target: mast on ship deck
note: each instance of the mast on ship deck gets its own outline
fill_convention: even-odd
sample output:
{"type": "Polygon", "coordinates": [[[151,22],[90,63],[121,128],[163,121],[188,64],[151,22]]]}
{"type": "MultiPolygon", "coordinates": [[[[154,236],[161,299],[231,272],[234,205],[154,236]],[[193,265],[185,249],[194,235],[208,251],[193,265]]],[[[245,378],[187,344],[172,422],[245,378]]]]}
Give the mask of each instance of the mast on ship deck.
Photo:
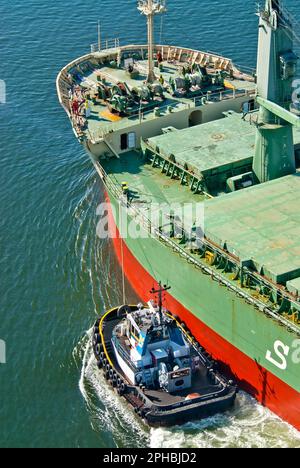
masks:
{"type": "Polygon", "coordinates": [[[147,17],[148,37],[148,71],[147,82],[152,83],[156,81],[156,78],[154,70],[153,49],[154,51],[154,16],[158,14],[166,13],[166,4],[165,0],[138,0],[138,10],[147,17]]]}
{"type": "Polygon", "coordinates": [[[261,183],[294,173],[296,171],[292,127],[299,124],[299,119],[289,112],[292,99],[292,85],[296,72],[297,57],[293,50],[294,33],[290,14],[284,8],[282,0],[266,0],[265,8],[260,12],[258,56],[257,69],[257,100],[260,105],[259,120],[257,130],[255,155],[253,163],[253,169],[257,182],[261,183]]]}
{"type": "Polygon", "coordinates": [[[164,324],[163,323],[162,315],[163,297],[163,293],[171,289],[171,287],[166,285],[165,284],[162,288],[162,284],[163,283],[159,282],[159,287],[156,291],[153,287],[152,290],[149,292],[152,294],[158,294],[158,303],[159,311],[160,325],[164,324]]]}

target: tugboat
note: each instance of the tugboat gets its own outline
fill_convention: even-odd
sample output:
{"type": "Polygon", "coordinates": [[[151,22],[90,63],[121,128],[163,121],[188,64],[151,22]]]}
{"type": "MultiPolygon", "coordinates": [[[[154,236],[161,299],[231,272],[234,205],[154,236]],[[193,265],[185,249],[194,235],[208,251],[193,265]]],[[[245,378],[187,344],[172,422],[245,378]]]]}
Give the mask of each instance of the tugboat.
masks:
{"type": "Polygon", "coordinates": [[[227,410],[234,405],[237,392],[237,388],[232,381],[228,381],[217,371],[215,363],[208,354],[194,339],[185,325],[163,307],[163,293],[171,288],[159,284],[158,290],[152,289],[151,294],[158,294],[158,306],[153,299],[149,301],[146,307],[141,304],[134,306],[123,305],[109,311],[96,321],[93,336],[93,348],[98,367],[102,370],[106,379],[121,397],[125,398],[143,420],[151,426],[169,426],[182,424],[194,419],[202,419],[227,410]]]}

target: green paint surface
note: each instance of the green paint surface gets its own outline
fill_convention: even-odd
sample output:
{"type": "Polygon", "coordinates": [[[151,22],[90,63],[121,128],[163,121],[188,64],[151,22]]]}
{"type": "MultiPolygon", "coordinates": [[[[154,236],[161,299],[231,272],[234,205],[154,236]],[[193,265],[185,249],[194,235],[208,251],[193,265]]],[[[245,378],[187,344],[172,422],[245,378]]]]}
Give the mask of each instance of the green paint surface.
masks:
{"type": "Polygon", "coordinates": [[[300,174],[295,174],[263,184],[207,201],[205,209],[205,235],[222,247],[226,244],[228,250],[242,260],[252,260],[258,271],[262,271],[272,281],[283,284],[300,276],[300,213],[298,208],[300,193],[300,174]]]}
{"type": "MultiPolygon", "coordinates": [[[[282,371],[266,360],[266,354],[268,350],[273,350],[274,342],[280,340],[291,348],[295,339],[297,339],[297,334],[288,330],[280,325],[278,321],[272,319],[248,304],[242,299],[237,297],[234,293],[221,286],[209,276],[205,275],[155,238],[135,239],[128,237],[125,241],[128,247],[138,261],[151,276],[172,285],[172,296],[215,332],[259,364],[267,369],[296,390],[300,392],[299,365],[289,359],[287,370],[282,371]]],[[[114,205],[115,203],[114,196],[110,196],[114,205]]]]}

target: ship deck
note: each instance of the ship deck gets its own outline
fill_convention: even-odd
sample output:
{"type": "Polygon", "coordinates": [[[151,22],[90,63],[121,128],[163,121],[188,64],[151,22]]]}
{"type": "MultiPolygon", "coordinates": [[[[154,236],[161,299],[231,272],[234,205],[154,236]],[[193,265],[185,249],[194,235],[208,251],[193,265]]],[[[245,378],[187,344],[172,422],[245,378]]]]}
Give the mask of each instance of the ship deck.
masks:
{"type": "MultiPolygon", "coordinates": [[[[223,89],[216,85],[211,85],[200,90],[190,97],[178,96],[174,96],[171,92],[169,85],[169,79],[179,77],[179,65],[172,63],[164,63],[163,72],[156,67],[155,71],[158,78],[162,75],[164,80],[165,99],[162,101],[158,98],[154,100],[148,108],[142,109],[142,121],[153,119],[154,108],[159,107],[162,115],[169,113],[169,108],[172,107],[174,113],[191,107],[195,107],[199,105],[199,99],[204,96],[211,102],[229,99],[236,97],[242,96],[255,90],[255,85],[253,82],[241,79],[233,78],[227,80],[228,87],[223,89]]],[[[90,94],[92,99],[97,91],[98,77],[104,78],[106,85],[111,86],[115,85],[120,82],[125,83],[132,89],[141,87],[145,84],[147,77],[147,62],[143,60],[136,60],[135,65],[139,72],[139,76],[135,78],[131,78],[124,68],[118,68],[107,65],[100,66],[94,70],[74,74],[81,77],[76,79],[76,83],[90,94]]],[[[97,141],[103,134],[109,130],[125,129],[140,121],[140,109],[136,108],[132,115],[119,116],[108,111],[107,104],[103,101],[98,99],[91,101],[91,115],[87,120],[87,126],[84,132],[92,141],[97,141]]],[[[213,73],[214,69],[209,71],[213,73]]]]}
{"type": "MultiPolygon", "coordinates": [[[[214,195],[219,195],[219,187],[216,187],[216,180],[223,173],[227,175],[231,170],[233,175],[251,170],[255,146],[256,125],[258,116],[258,111],[254,111],[245,115],[239,114],[232,111],[224,112],[225,118],[216,121],[208,122],[198,126],[180,130],[172,129],[164,134],[151,138],[146,142],[146,146],[167,159],[172,155],[180,166],[185,166],[196,174],[211,180],[210,188],[214,195]]],[[[294,142],[296,152],[300,147],[300,129],[295,127],[294,130],[294,142]]]]}
{"type": "Polygon", "coordinates": [[[114,158],[102,162],[102,166],[111,178],[117,185],[121,186],[121,184],[126,182],[129,187],[132,199],[140,204],[143,203],[176,203],[180,204],[184,203],[188,203],[195,200],[204,200],[204,196],[199,194],[192,197],[191,192],[187,186],[182,186],[178,184],[178,180],[163,177],[160,171],[157,171],[143,156],[140,152],[131,151],[123,154],[119,159],[114,158]]]}
{"type": "MultiPolygon", "coordinates": [[[[170,214],[170,206],[174,206],[174,215],[182,215],[181,206],[193,206],[194,202],[202,202],[206,197],[202,194],[193,194],[188,186],[180,185],[176,179],[168,178],[164,176],[146,160],[140,152],[132,151],[121,155],[119,159],[113,158],[102,162],[102,166],[114,184],[120,188],[124,182],[129,186],[129,193],[128,198],[132,205],[134,205],[148,218],[154,220],[158,219],[159,214],[167,216],[170,214]]],[[[191,229],[194,222],[194,211],[186,209],[184,223],[187,229],[191,229]]],[[[165,217],[164,221],[168,224],[168,220],[165,217]]]]}
{"type": "MultiPolygon", "coordinates": [[[[253,263],[258,271],[273,282],[281,285],[300,277],[300,213],[298,208],[300,195],[300,173],[274,180],[270,182],[219,197],[205,203],[205,236],[224,249],[224,245],[230,253],[246,263],[253,263]]],[[[299,283],[294,282],[293,286],[299,286],[299,283]]]]}
{"type": "MultiPolygon", "coordinates": [[[[226,118],[179,131],[175,129],[162,135],[148,139],[147,144],[151,148],[159,149],[159,153],[168,160],[170,155],[173,154],[177,163],[182,166],[186,165],[192,174],[199,174],[221,169],[227,171],[235,165],[241,168],[251,166],[255,139],[255,126],[250,123],[256,119],[255,115],[246,117],[243,121],[241,114],[228,112],[226,118]],[[239,144],[236,143],[238,134],[239,144]]],[[[187,184],[180,184],[177,177],[169,177],[159,168],[153,166],[150,160],[144,157],[140,151],[129,151],[119,155],[119,159],[115,157],[101,161],[102,166],[114,184],[119,187],[124,183],[128,184],[130,201],[138,205],[146,211],[155,204],[164,204],[178,206],[204,201],[208,196],[198,193],[193,193],[187,184]]]]}
{"type": "Polygon", "coordinates": [[[202,396],[207,395],[216,394],[219,390],[216,384],[213,385],[207,375],[207,370],[204,366],[192,377],[192,386],[185,390],[181,391],[177,391],[176,394],[171,394],[157,390],[145,390],[144,394],[158,406],[166,406],[171,404],[175,404],[181,402],[186,399],[187,396],[191,394],[198,394],[202,396]]]}
{"type": "Polygon", "coordinates": [[[243,118],[241,114],[230,111],[223,114],[227,117],[223,119],[211,122],[205,123],[199,126],[178,131],[174,128],[165,134],[149,139],[146,143],[153,152],[158,151],[160,155],[168,160],[172,156],[179,165],[185,167],[190,171],[200,177],[211,179],[210,190],[212,194],[217,195],[221,188],[216,186],[215,179],[222,173],[228,174],[228,171],[232,171],[232,176],[239,172],[246,172],[251,170],[254,149],[255,137],[255,123],[257,119],[257,112],[249,114],[243,118]]]}
{"type": "Polygon", "coordinates": [[[200,173],[205,172],[214,168],[251,157],[250,155],[253,151],[254,143],[253,137],[255,132],[255,126],[253,125],[256,121],[256,114],[249,114],[243,119],[241,114],[230,111],[223,114],[227,117],[223,119],[206,123],[199,126],[177,131],[174,129],[168,133],[151,138],[149,142],[154,149],[158,147],[160,153],[168,157],[173,154],[178,162],[182,164],[186,163],[192,168],[200,173]],[[237,137],[240,143],[237,148],[236,144],[237,137]]]}
{"type": "MultiPolygon", "coordinates": [[[[186,167],[193,174],[213,178],[221,173],[227,174],[231,171],[232,175],[251,169],[254,152],[257,113],[248,114],[244,119],[240,113],[228,112],[226,118],[179,131],[175,129],[162,135],[146,140],[147,148],[159,149],[159,154],[168,161],[172,154],[179,166],[186,167]]],[[[176,204],[180,205],[207,200],[207,195],[193,193],[188,185],[179,183],[178,177],[167,176],[161,169],[152,165],[151,161],[144,157],[140,151],[129,151],[121,154],[118,158],[114,157],[101,161],[102,166],[113,182],[119,187],[124,183],[128,184],[132,202],[138,204],[140,208],[152,204],[176,204]]],[[[295,148],[300,146],[300,130],[295,128],[294,133],[295,148]]],[[[212,195],[224,195],[226,190],[217,188],[211,190],[212,195]]]]}

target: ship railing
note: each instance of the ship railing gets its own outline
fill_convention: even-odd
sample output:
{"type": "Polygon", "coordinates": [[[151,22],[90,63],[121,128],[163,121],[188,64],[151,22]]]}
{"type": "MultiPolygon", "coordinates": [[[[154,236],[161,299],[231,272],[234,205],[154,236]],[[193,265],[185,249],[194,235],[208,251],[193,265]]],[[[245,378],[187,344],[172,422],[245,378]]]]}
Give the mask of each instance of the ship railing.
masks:
{"type": "MultiPolygon", "coordinates": [[[[182,63],[197,63],[204,66],[209,66],[213,68],[219,68],[227,71],[231,70],[235,70],[239,71],[230,58],[225,57],[215,52],[198,50],[188,47],[183,47],[167,44],[155,44],[153,48],[153,56],[155,57],[158,52],[162,53],[164,62],[181,64],[182,63]]],[[[148,55],[148,44],[137,44],[126,38],[103,39],[99,37],[98,42],[91,44],[91,53],[116,51],[116,49],[126,54],[137,53],[139,54],[142,60],[146,60],[148,55]],[[121,42],[128,45],[121,45],[121,42]]]]}
{"type": "MultiPolygon", "coordinates": [[[[204,264],[165,234],[161,230],[158,226],[154,226],[148,217],[143,214],[140,209],[136,208],[133,203],[130,203],[119,186],[108,176],[102,166],[96,162],[97,169],[104,183],[114,196],[119,202],[121,207],[127,209],[128,215],[132,217],[152,236],[171,248],[176,253],[207,275],[232,291],[238,296],[242,298],[248,303],[252,305],[281,323],[286,327],[294,331],[299,334],[299,328],[279,313],[271,309],[262,301],[249,295],[246,291],[235,285],[229,280],[209,266],[204,264]]],[[[292,300],[289,295],[284,293],[277,285],[271,283],[252,272],[247,268],[243,266],[243,272],[275,291],[280,295],[288,300],[295,307],[299,309],[300,303],[292,300]]],[[[200,238],[196,240],[202,245],[214,250],[224,256],[224,252],[216,246],[212,246],[205,238],[200,238]]],[[[230,257],[230,261],[240,267],[239,262],[230,257]]]]}
{"type": "Polygon", "coordinates": [[[105,52],[111,50],[120,48],[120,38],[114,38],[112,39],[99,40],[99,41],[100,42],[91,44],[91,53],[101,52],[105,52]]]}
{"type": "Polygon", "coordinates": [[[252,76],[254,77],[256,73],[256,69],[253,67],[248,66],[235,63],[234,64],[234,68],[238,70],[240,72],[246,75],[252,76]]]}
{"type": "MultiPolygon", "coordinates": [[[[237,295],[242,298],[248,303],[258,308],[263,312],[280,322],[286,327],[293,330],[298,334],[300,331],[298,327],[278,313],[267,307],[265,303],[256,298],[252,297],[240,288],[235,286],[232,282],[228,280],[211,268],[198,261],[196,258],[187,252],[180,246],[167,236],[161,233],[159,229],[156,228],[151,230],[152,234],[169,246],[182,257],[206,274],[211,276],[215,280],[232,291],[237,295]]],[[[275,285],[270,285],[267,281],[263,281],[263,283],[273,290],[275,289],[279,295],[284,293],[275,285]]],[[[253,278],[258,279],[255,274],[245,268],[243,271],[253,278]]],[[[293,301],[290,297],[286,297],[292,305],[294,305],[299,311],[299,303],[293,301]]],[[[208,244],[205,239],[198,239],[203,245],[208,244]]],[[[260,277],[258,281],[262,281],[260,277]]]]}
{"type": "Polygon", "coordinates": [[[245,96],[252,96],[256,95],[254,90],[240,89],[228,89],[226,90],[225,90],[213,93],[210,92],[204,93],[200,96],[194,98],[194,104],[196,108],[205,104],[205,102],[217,102],[226,100],[230,100],[245,96]]]}
{"type": "MultiPolygon", "coordinates": [[[[209,58],[211,63],[215,60],[222,60],[232,67],[233,67],[233,63],[231,59],[220,54],[209,50],[205,50],[205,51],[188,47],[184,47],[165,43],[167,44],[154,44],[153,49],[154,56],[158,51],[162,52],[163,58],[167,62],[175,57],[175,61],[179,61],[183,58],[187,60],[190,59],[197,59],[201,58],[206,60],[209,58]]],[[[131,38],[121,37],[123,38],[118,38],[119,44],[124,52],[131,52],[136,51],[142,53],[142,58],[145,59],[148,53],[149,47],[147,43],[143,44],[139,44],[132,42],[131,38]],[[121,45],[121,43],[126,45],[121,45]]],[[[106,41],[101,41],[101,49],[106,43],[106,41]]],[[[111,44],[115,39],[107,41],[111,44]]],[[[99,44],[92,44],[98,48],[99,44]]]]}
{"type": "MultiPolygon", "coordinates": [[[[182,102],[178,101],[159,107],[159,110],[163,116],[166,112],[170,112],[170,109],[177,110],[182,110],[205,105],[205,102],[217,102],[227,100],[233,100],[240,97],[254,97],[255,90],[239,89],[236,90],[227,90],[214,93],[203,93],[203,95],[196,97],[189,102],[182,102]]],[[[140,124],[143,124],[146,117],[154,113],[154,109],[144,111],[140,109],[128,116],[123,123],[120,121],[116,124],[111,123],[95,132],[91,133],[91,139],[94,144],[101,140],[110,133],[121,129],[128,126],[128,121],[135,120],[140,117],[140,124]]]]}
{"type": "MultiPolygon", "coordinates": [[[[181,108],[182,110],[190,108],[193,103],[186,103],[175,101],[177,102],[166,104],[168,105],[158,107],[157,105],[157,108],[162,115],[162,116],[168,113],[173,112],[169,110],[171,109],[176,110],[177,108],[181,108]]],[[[133,113],[128,116],[128,120],[136,120],[138,116],[140,119],[140,123],[143,123],[144,117],[154,113],[157,110],[153,108],[148,110],[143,111],[143,109],[142,108],[133,113]]],[[[116,128],[121,128],[119,124],[118,127],[116,125],[116,128]]]]}
{"type": "MultiPolygon", "coordinates": [[[[144,111],[142,109],[138,110],[134,113],[130,114],[127,118],[122,121],[120,121],[116,124],[112,123],[106,126],[101,128],[97,131],[91,133],[92,141],[94,144],[102,140],[109,134],[120,129],[128,127],[128,121],[132,121],[140,119],[140,124],[144,123],[146,117],[155,112],[154,108],[144,111]]],[[[181,110],[188,109],[195,105],[192,100],[190,103],[179,102],[177,100],[176,102],[167,104],[167,105],[159,107],[159,110],[163,116],[171,110],[168,109],[173,109],[175,112],[177,108],[180,108],[181,110]]]]}

